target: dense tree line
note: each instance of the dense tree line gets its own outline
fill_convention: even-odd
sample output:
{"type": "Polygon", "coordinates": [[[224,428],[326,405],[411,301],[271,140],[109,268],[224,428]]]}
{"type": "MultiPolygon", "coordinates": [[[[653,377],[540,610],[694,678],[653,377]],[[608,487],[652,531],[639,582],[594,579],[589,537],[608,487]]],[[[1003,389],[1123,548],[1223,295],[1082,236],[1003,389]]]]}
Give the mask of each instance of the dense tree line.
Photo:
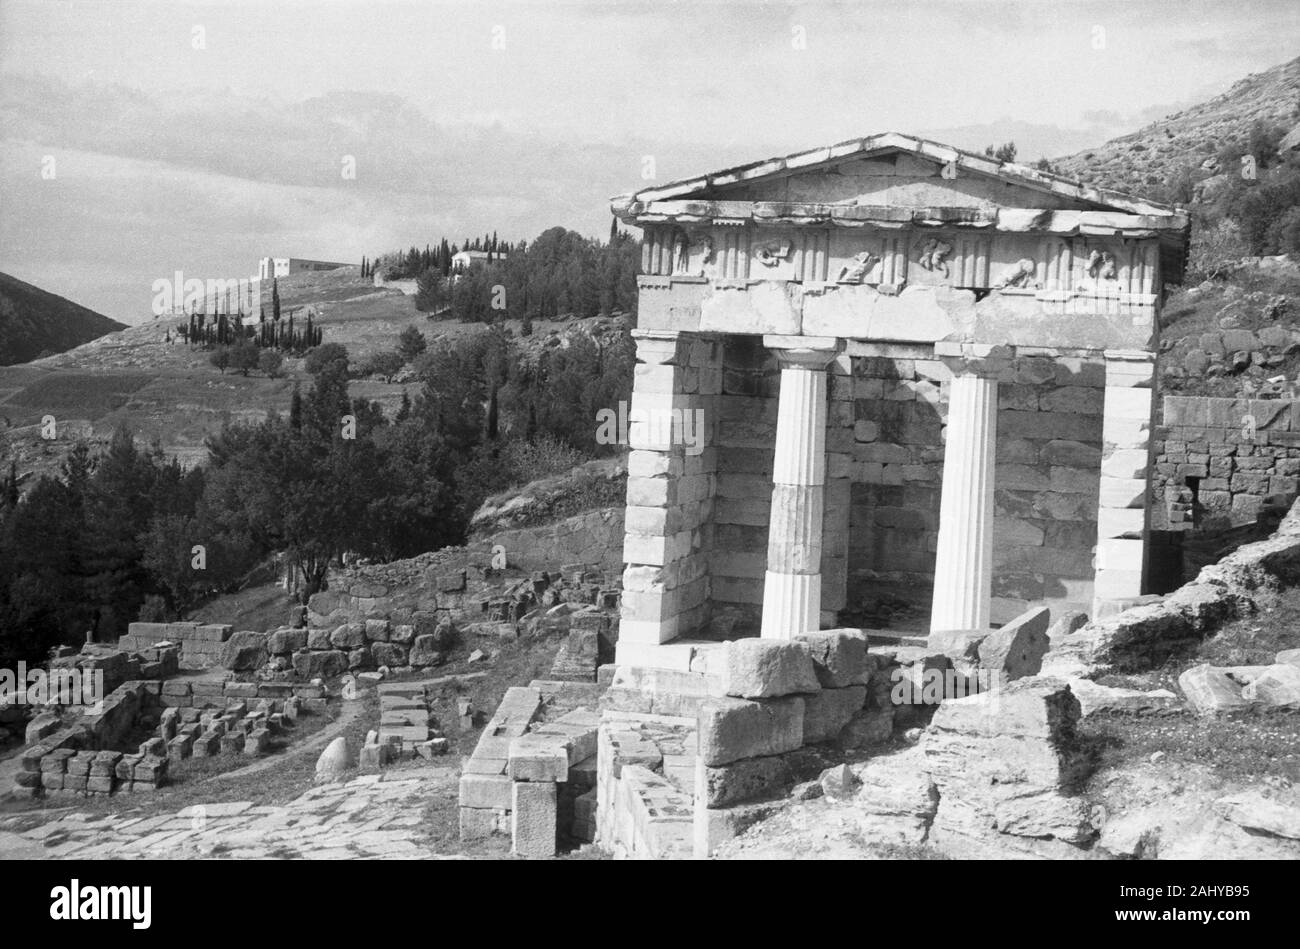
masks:
{"type": "Polygon", "coordinates": [[[517,247],[506,241],[500,241],[494,231],[492,234],[465,240],[462,244],[450,243],[444,237],[434,245],[426,244],[423,250],[413,245],[406,252],[391,252],[374,259],[362,258],[362,276],[372,276],[377,272],[386,279],[405,279],[416,278],[428,271],[434,271],[446,278],[452,273],[453,257],[462,250],[486,252],[490,260],[510,255],[523,247],[522,243],[517,247]]]}
{"type": "Polygon", "coordinates": [[[463,321],[492,323],[503,319],[552,320],[564,317],[586,318],[618,311],[635,314],[637,292],[636,277],[639,261],[639,242],[625,232],[615,232],[611,243],[602,243],[557,226],[544,232],[531,244],[521,245],[518,251],[503,259],[476,265],[448,280],[439,281],[435,274],[421,275],[416,305],[429,311],[449,302],[452,316],[463,321]]]}
{"type": "Polygon", "coordinates": [[[45,476],[20,497],[16,470],[0,480],[0,660],[37,659],[53,644],[79,641],[89,627],[105,638],[120,635],[131,620],[176,618],[210,595],[233,588],[272,553],[282,553],[299,573],[306,596],[319,589],[345,552],[388,560],[463,542],[470,517],[488,494],[572,466],[600,452],[615,449],[595,443],[595,412],[629,397],[634,353],[629,334],[602,341],[577,334],[565,345],[530,356],[498,326],[489,332],[430,348],[421,335],[405,333],[399,350],[413,362],[420,389],[388,420],[377,404],[348,397],[349,353],[339,344],[318,345],[306,355],[312,385],[304,392],[295,390],[289,413],[257,424],[230,425],[208,440],[209,462],[185,472],[156,445],[142,451],[124,428],[96,458],[83,443],[72,451],[57,477],[45,476]]]}

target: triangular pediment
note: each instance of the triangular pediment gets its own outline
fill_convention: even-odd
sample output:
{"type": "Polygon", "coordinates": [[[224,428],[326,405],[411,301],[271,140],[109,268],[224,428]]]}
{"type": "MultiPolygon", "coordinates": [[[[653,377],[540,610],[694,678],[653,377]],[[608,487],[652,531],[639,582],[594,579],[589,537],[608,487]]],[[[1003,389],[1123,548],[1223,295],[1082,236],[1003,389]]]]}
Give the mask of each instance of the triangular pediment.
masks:
{"type": "Polygon", "coordinates": [[[881,206],[902,208],[939,207],[992,209],[1009,208],[1160,214],[1172,212],[1172,208],[1124,194],[1093,187],[1024,165],[1004,161],[898,133],[884,133],[840,144],[751,163],[651,188],[615,199],[615,210],[665,201],[766,202],[780,204],[881,206]]]}

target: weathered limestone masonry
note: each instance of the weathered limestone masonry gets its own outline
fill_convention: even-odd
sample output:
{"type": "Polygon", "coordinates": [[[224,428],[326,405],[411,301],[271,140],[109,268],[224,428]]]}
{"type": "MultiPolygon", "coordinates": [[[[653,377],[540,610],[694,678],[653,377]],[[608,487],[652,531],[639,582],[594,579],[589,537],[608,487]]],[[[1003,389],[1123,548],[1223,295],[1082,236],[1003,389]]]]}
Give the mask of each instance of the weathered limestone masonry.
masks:
{"type": "Polygon", "coordinates": [[[200,670],[210,668],[220,664],[223,646],[230,637],[233,627],[227,624],[200,624],[191,622],[161,623],[134,622],[128,625],[128,634],[119,638],[118,649],[139,652],[163,641],[179,645],[179,667],[188,670],[200,670]]]}
{"type": "Polygon", "coordinates": [[[784,640],[838,624],[839,614],[871,591],[891,585],[919,600],[932,629],[975,629],[1006,622],[1034,603],[1097,615],[1142,595],[1149,523],[1146,469],[1150,459],[1157,318],[1165,282],[1179,279],[1189,233],[1186,212],[907,136],[887,133],[644,190],[613,199],[614,214],[644,231],[628,488],[619,666],[690,671],[704,641],[752,634],[784,640]]]}
{"type": "Polygon", "coordinates": [[[1163,425],[1158,431],[1151,489],[1159,502],[1151,511],[1154,529],[1185,532],[1206,527],[1228,528],[1254,523],[1267,497],[1278,496],[1278,503],[1289,506],[1300,492],[1300,403],[1279,399],[1261,400],[1170,396],[1163,398],[1163,425]]]}
{"type": "MultiPolygon", "coordinates": [[[[451,548],[394,563],[353,567],[331,577],[329,589],[309,599],[305,648],[297,645],[283,667],[297,669],[300,675],[336,675],[350,668],[429,666],[442,662],[446,628],[510,639],[539,624],[555,629],[592,628],[611,639],[618,635],[617,623],[571,621],[570,614],[584,606],[616,611],[619,602],[622,564],[616,539],[622,533],[624,520],[622,509],[598,509],[541,527],[507,530],[465,548],[451,548]],[[504,569],[493,552],[496,548],[505,561],[504,569]]],[[[584,663],[580,648],[575,646],[575,660],[584,663]]]]}
{"type": "Polygon", "coordinates": [[[26,799],[61,791],[91,796],[127,792],[151,791],[168,782],[168,766],[186,758],[236,754],[255,756],[265,753],[271,738],[282,733],[303,713],[324,713],[328,701],[321,685],[244,682],[231,678],[190,681],[179,679],[126,681],[105,698],[100,707],[39,715],[28,725],[27,746],[22,752],[12,794],[26,799]],[[158,722],[156,735],[129,752],[120,749],[135,727],[145,720],[158,722]]]}
{"type": "Polygon", "coordinates": [[[483,731],[472,755],[464,763],[459,788],[460,833],[463,840],[478,840],[495,834],[510,835],[514,854],[530,857],[554,857],[559,841],[590,842],[595,835],[594,810],[597,733],[601,718],[593,710],[597,691],[594,683],[581,684],[535,679],[528,687],[510,687],[483,731]]]}

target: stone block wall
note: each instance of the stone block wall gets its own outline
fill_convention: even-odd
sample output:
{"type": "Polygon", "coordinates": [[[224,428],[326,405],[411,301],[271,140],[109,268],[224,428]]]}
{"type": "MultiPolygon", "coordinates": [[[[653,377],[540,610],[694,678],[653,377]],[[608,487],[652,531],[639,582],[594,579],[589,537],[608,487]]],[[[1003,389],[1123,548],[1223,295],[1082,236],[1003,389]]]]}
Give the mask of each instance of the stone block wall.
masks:
{"type": "Polygon", "coordinates": [[[711,624],[721,633],[757,633],[760,623],[767,555],[780,373],[774,353],[762,346],[761,338],[749,336],[727,336],[723,341],[721,393],[715,400],[717,418],[714,433],[717,449],[716,497],[714,501],[713,546],[708,563],[712,606],[711,624]]]}
{"type": "MultiPolygon", "coordinates": [[[[1018,356],[999,377],[996,461],[992,622],[1007,622],[1037,601],[1062,609],[1090,609],[1093,592],[1093,548],[1096,543],[1105,363],[1101,358],[1044,351],[1018,356]]],[[[880,354],[852,358],[852,425],[833,410],[828,435],[828,462],[833,459],[831,444],[844,436],[832,434],[836,422],[852,436],[847,599],[850,610],[866,601],[884,582],[892,589],[911,589],[918,604],[928,606],[936,558],[950,369],[923,347],[880,347],[880,354]]],[[[827,496],[827,524],[844,517],[827,496]]]]}
{"type": "Polygon", "coordinates": [[[436,624],[448,620],[460,626],[481,621],[515,622],[523,615],[511,615],[509,602],[524,588],[556,588],[557,595],[543,605],[554,605],[562,588],[586,602],[616,602],[620,589],[624,514],[622,508],[606,508],[572,517],[548,526],[507,531],[465,548],[450,548],[390,563],[354,567],[330,574],[329,589],[313,595],[308,604],[308,626],[334,630],[341,624],[386,620],[394,628],[415,625],[417,614],[429,613],[436,624]],[[545,578],[512,579],[510,574],[493,568],[493,547],[504,546],[508,569],[547,573],[545,578]]]}
{"type": "MultiPolygon", "coordinates": [[[[822,574],[822,624],[833,627],[844,609],[853,618],[883,591],[900,592],[922,609],[928,608],[936,559],[950,369],[928,346],[858,343],[829,366],[822,574]]],[[[1097,544],[1107,367],[1104,355],[1028,349],[1000,375],[995,489],[993,622],[1007,622],[1038,601],[1063,610],[1090,610],[1094,591],[1094,549],[1097,544]]],[[[709,576],[712,631],[728,635],[755,634],[759,627],[767,552],[780,373],[775,356],[758,337],[728,336],[723,339],[722,393],[715,399],[717,466],[709,576]]]]}
{"type": "Polygon", "coordinates": [[[1256,400],[1176,396],[1163,398],[1162,426],[1156,432],[1155,462],[1151,478],[1153,530],[1188,531],[1205,528],[1222,529],[1254,523],[1269,496],[1278,494],[1287,505],[1300,493],[1300,403],[1282,399],[1256,400]]]}
{"type": "Polygon", "coordinates": [[[881,347],[880,352],[900,353],[896,356],[878,355],[855,357],[852,361],[852,374],[845,387],[851,386],[851,418],[839,420],[841,428],[848,422],[851,466],[847,598],[850,608],[861,606],[878,588],[873,581],[898,582],[913,589],[921,605],[928,607],[935,566],[943,465],[943,428],[947,406],[941,399],[941,385],[950,377],[942,363],[935,360],[929,347],[881,347]]]}
{"type": "Polygon", "coordinates": [[[190,622],[162,623],[135,622],[128,625],[128,633],[119,639],[117,648],[137,652],[145,650],[157,643],[165,641],[180,645],[179,667],[188,670],[203,670],[220,664],[223,645],[230,637],[233,627],[228,624],[201,624],[190,622]]]}
{"type": "Polygon", "coordinates": [[[689,337],[638,332],[629,439],[626,529],[621,557],[625,563],[619,649],[627,659],[650,652],[660,644],[703,628],[710,620],[709,556],[714,544],[718,449],[714,445],[724,373],[724,343],[714,336],[689,337]],[[674,419],[690,419],[692,439],[687,439],[685,427],[668,424],[674,419]],[[637,418],[653,420],[653,424],[638,424],[637,418]]]}
{"type": "Polygon", "coordinates": [[[261,754],[286,719],[295,719],[300,712],[324,713],[328,701],[320,686],[228,680],[128,681],[106,697],[100,710],[68,718],[53,730],[45,731],[21,753],[13,794],[30,799],[59,791],[91,796],[153,790],[167,783],[169,762],[222,753],[261,754]],[[119,746],[128,739],[142,714],[158,714],[160,731],[133,752],[123,752],[119,746]]]}

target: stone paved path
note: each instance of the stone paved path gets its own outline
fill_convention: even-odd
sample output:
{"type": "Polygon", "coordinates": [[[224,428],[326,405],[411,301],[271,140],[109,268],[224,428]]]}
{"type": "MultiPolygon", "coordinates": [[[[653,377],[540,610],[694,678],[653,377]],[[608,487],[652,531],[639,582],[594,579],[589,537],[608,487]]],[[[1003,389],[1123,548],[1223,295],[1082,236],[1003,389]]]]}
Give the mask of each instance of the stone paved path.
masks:
{"type": "Polygon", "coordinates": [[[26,831],[5,830],[0,822],[0,859],[233,858],[351,859],[356,858],[445,858],[414,841],[421,836],[424,809],[431,795],[455,786],[459,769],[443,764],[359,776],[347,782],[313,787],[285,806],[255,806],[249,802],[196,805],[155,817],[94,816],[75,811],[26,831]]]}

